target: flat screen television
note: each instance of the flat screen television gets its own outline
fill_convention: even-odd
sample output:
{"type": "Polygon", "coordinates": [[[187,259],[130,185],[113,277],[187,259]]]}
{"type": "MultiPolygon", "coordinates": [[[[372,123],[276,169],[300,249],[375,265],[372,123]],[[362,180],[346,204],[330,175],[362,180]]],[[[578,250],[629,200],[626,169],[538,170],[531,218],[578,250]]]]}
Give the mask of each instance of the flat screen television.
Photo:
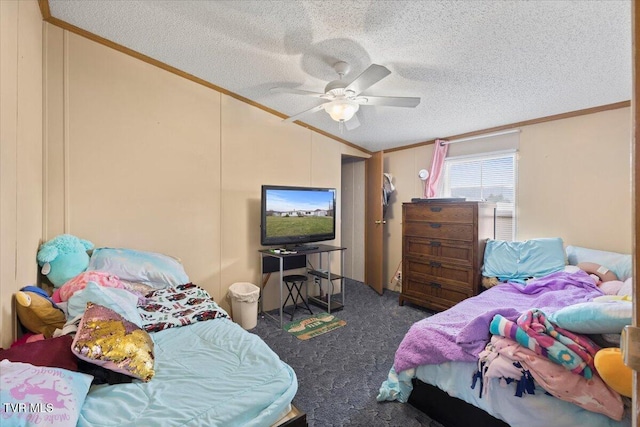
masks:
{"type": "Polygon", "coordinates": [[[261,200],[261,245],[266,246],[285,246],[289,248],[299,247],[305,250],[305,244],[335,239],[336,218],[335,220],[336,188],[303,187],[263,185],[261,200]]]}

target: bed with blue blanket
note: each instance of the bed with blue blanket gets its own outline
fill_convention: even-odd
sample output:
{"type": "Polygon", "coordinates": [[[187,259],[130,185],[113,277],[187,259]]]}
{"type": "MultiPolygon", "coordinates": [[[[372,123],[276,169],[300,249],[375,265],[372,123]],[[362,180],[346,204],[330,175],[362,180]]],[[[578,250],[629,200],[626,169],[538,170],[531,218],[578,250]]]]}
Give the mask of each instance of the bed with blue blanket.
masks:
{"type": "MultiPolygon", "coordinates": [[[[600,348],[606,346],[601,335],[574,332],[555,323],[566,324],[563,315],[569,308],[587,306],[604,297],[602,290],[592,276],[563,262],[562,269],[526,281],[508,280],[458,304],[450,309],[430,316],[412,325],[397,349],[393,365],[381,387],[377,400],[382,401],[410,402],[447,426],[559,426],[612,427],[631,426],[630,400],[610,388],[600,377],[594,365],[594,357],[600,348]]],[[[602,253],[613,258],[602,258],[600,251],[585,250],[577,259],[571,246],[568,250],[570,263],[577,264],[586,258],[595,262],[604,260],[625,280],[630,274],[630,257],[625,255],[625,267],[620,267],[614,253],[602,253]]],[[[630,318],[615,320],[630,323],[630,318]]]]}
{"type": "Polygon", "coordinates": [[[150,382],[137,381],[127,384],[94,386],[88,394],[81,411],[78,426],[112,426],[116,427],[153,425],[174,426],[268,426],[273,424],[290,410],[290,404],[297,390],[297,381],[294,371],[287,365],[256,335],[248,333],[228,318],[221,318],[151,333],[154,342],[155,358],[155,375],[150,382]]]}
{"type": "MultiPolygon", "coordinates": [[[[306,416],[291,405],[298,388],[296,374],[261,338],[243,329],[217,304],[206,290],[190,282],[179,263],[161,254],[135,252],[118,249],[109,251],[108,263],[91,263],[89,269],[55,289],[51,298],[66,320],[49,336],[39,337],[27,334],[9,349],[0,349],[0,397],[5,404],[0,409],[0,424],[10,426],[43,425],[93,427],[159,426],[178,427],[233,427],[306,426],[306,416]],[[163,260],[153,265],[143,260],[150,257],[163,260]]],[[[92,253],[92,260],[107,253],[105,248],[92,253]]]]}

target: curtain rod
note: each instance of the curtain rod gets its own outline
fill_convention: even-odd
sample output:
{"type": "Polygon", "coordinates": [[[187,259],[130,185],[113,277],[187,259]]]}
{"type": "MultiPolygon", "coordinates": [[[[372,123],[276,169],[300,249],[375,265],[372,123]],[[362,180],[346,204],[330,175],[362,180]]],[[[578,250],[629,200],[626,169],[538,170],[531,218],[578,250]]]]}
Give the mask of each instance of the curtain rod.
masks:
{"type": "Polygon", "coordinates": [[[521,132],[521,129],[511,129],[502,131],[481,135],[473,136],[465,138],[457,139],[449,141],[444,141],[439,144],[443,145],[454,144],[460,142],[464,142],[477,139],[485,138],[489,137],[498,136],[521,132]]]}

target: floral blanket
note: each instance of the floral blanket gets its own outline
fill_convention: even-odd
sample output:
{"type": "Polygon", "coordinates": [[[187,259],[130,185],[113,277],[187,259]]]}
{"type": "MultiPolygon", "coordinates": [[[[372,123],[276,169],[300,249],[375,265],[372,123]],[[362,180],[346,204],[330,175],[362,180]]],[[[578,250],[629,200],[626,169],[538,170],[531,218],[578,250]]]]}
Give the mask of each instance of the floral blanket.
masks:
{"type": "Polygon", "coordinates": [[[150,292],[145,297],[145,302],[138,305],[138,310],[142,320],[142,327],[148,332],[157,332],[168,328],[188,325],[195,322],[230,317],[211,297],[207,291],[191,283],[174,287],[161,289],[150,292]]]}

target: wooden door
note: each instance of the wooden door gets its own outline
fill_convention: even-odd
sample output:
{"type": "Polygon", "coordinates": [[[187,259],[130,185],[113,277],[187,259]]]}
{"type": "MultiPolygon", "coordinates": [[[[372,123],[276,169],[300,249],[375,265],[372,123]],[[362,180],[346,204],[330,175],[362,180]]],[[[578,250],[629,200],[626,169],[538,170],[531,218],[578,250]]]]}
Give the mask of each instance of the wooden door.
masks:
{"type": "Polygon", "coordinates": [[[383,192],[383,150],[373,154],[365,163],[365,283],[370,286],[381,295],[383,292],[383,206],[382,202],[383,192]]]}

